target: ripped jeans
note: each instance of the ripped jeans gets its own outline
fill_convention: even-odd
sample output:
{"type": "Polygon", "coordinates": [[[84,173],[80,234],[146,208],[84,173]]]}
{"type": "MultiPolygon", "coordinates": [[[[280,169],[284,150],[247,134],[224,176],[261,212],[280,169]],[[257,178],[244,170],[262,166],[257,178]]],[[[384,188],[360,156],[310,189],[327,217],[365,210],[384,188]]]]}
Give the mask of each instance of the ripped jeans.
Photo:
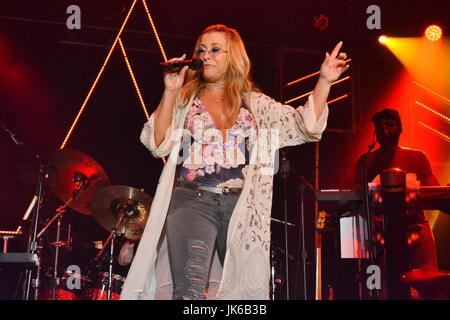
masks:
{"type": "Polygon", "coordinates": [[[167,216],[167,235],[169,259],[173,285],[173,300],[200,300],[205,298],[205,292],[215,247],[222,265],[224,260],[226,249],[227,231],[230,218],[240,194],[217,194],[205,191],[199,191],[177,186],[173,191],[172,197],[167,216]]]}

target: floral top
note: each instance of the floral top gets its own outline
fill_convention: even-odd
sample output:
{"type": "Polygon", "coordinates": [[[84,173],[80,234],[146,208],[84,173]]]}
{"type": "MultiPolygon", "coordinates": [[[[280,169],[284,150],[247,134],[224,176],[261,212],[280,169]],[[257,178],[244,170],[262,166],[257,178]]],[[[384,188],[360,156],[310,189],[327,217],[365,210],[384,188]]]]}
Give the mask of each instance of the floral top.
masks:
{"type": "Polygon", "coordinates": [[[231,129],[226,130],[225,142],[222,133],[216,126],[212,118],[198,96],[193,99],[193,105],[186,117],[184,125],[185,131],[180,151],[180,155],[182,162],[179,168],[179,176],[180,180],[192,182],[207,186],[222,187],[243,187],[251,150],[253,138],[256,133],[256,124],[252,115],[244,103],[241,108],[237,118],[231,129]]]}

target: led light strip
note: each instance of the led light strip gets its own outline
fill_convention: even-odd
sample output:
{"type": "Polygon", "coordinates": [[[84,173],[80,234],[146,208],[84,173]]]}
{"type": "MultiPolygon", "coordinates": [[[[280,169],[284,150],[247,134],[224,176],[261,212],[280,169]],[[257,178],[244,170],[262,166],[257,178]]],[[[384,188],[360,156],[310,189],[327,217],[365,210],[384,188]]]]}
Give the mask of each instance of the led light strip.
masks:
{"type": "Polygon", "coordinates": [[[419,102],[420,101],[415,101],[416,104],[428,110],[444,120],[449,123],[450,123],[450,118],[429,107],[424,104],[419,102]]]}
{"type": "Polygon", "coordinates": [[[15,230],[17,231],[8,231],[0,230],[0,236],[17,235],[21,235],[22,233],[21,226],[20,226],[15,230]]]}
{"type": "Polygon", "coordinates": [[[134,73],[132,69],[124,47],[121,39],[119,37],[119,44],[126,63],[126,64],[134,85],[140,102],[143,110],[147,119],[147,122],[150,118],[149,115],[142,97],[140,89],[135,78],[134,73]]]}
{"type": "Polygon", "coordinates": [[[285,85],[286,87],[291,86],[302,81],[315,76],[321,73],[319,72],[321,71],[316,71],[318,72],[315,72],[300,78],[292,81],[288,83],[285,85]]]}
{"type": "MultiPolygon", "coordinates": [[[[320,70],[305,76],[297,79],[290,82],[285,85],[286,87],[291,86],[302,81],[320,74],[320,70]]],[[[347,63],[351,61],[353,59],[349,59],[345,61],[347,63]]]]}
{"type": "MultiPolygon", "coordinates": [[[[283,103],[288,104],[290,103],[300,99],[306,96],[307,96],[313,92],[313,90],[302,95],[296,97],[292,99],[288,100],[283,103]]],[[[348,76],[336,81],[331,85],[335,85],[347,80],[350,79],[350,76],[348,76]]]]}
{"type": "Polygon", "coordinates": [[[439,137],[448,142],[450,142],[450,137],[439,131],[427,125],[422,122],[419,121],[418,123],[424,127],[428,129],[438,136],[439,137]]]}
{"type": "Polygon", "coordinates": [[[348,95],[350,94],[345,94],[343,95],[338,97],[327,102],[328,106],[329,105],[333,103],[337,102],[350,96],[348,95]]]}
{"type": "Polygon", "coordinates": [[[168,59],[167,59],[165,51],[161,42],[156,28],[154,23],[147,5],[145,0],[141,0],[143,4],[148,17],[153,31],[157,41],[159,47],[165,62],[167,62],[168,59]]]}
{"type": "Polygon", "coordinates": [[[116,46],[120,36],[133,10],[137,0],[134,0],[128,13],[124,21],[108,54],[97,76],[86,97],[79,111],[62,144],[60,147],[60,150],[64,148],[74,129],[89,100],[91,95],[97,84],[110,58],[113,51],[116,46]]]}
{"type": "Polygon", "coordinates": [[[445,101],[449,104],[450,104],[450,99],[447,98],[434,91],[423,85],[415,81],[413,81],[413,85],[414,84],[419,87],[432,94],[440,98],[445,101]]]}

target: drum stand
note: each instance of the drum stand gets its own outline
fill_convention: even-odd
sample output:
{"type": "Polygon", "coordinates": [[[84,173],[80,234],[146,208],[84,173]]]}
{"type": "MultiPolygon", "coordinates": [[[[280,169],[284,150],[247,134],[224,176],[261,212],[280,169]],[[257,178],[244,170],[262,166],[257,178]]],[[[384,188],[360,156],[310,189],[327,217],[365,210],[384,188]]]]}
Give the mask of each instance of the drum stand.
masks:
{"type": "Polygon", "coordinates": [[[111,300],[112,277],[114,252],[115,239],[117,235],[123,233],[118,231],[119,228],[124,220],[125,216],[125,213],[121,212],[119,216],[119,219],[116,224],[114,228],[111,232],[108,238],[103,246],[101,250],[96,257],[95,260],[98,260],[102,255],[110,241],[111,243],[110,247],[109,266],[108,282],[107,291],[107,300],[111,300]]]}
{"type": "Polygon", "coordinates": [[[70,245],[71,240],[70,237],[70,232],[69,232],[67,241],[61,241],[60,237],[61,231],[61,221],[63,216],[66,211],[67,207],[72,201],[77,199],[82,189],[88,189],[88,178],[83,174],[79,173],[75,173],[73,179],[76,184],[78,188],[74,190],[71,198],[62,206],[57,209],[55,214],[48,222],[36,237],[37,239],[41,237],[46,230],[52,225],[55,220],[57,220],[57,230],[56,241],[50,244],[55,246],[55,254],[53,275],[52,288],[52,300],[56,300],[56,289],[59,284],[58,270],[59,264],[59,247],[70,245]]]}
{"type": "Polygon", "coordinates": [[[39,238],[53,222],[57,219],[57,230],[56,241],[50,244],[55,246],[55,251],[54,268],[53,272],[52,291],[52,300],[56,300],[56,288],[59,284],[58,272],[59,258],[59,247],[67,244],[63,241],[60,241],[61,222],[64,212],[65,214],[67,203],[56,210],[56,214],[53,217],[47,224],[42,231],[38,234],[37,238],[39,238]]]}
{"type": "Polygon", "coordinates": [[[112,287],[114,253],[115,239],[117,235],[122,234],[128,238],[132,238],[141,233],[139,223],[145,222],[149,212],[151,198],[141,191],[133,188],[122,186],[111,186],[101,189],[93,198],[91,204],[91,208],[97,221],[107,230],[111,230],[109,236],[98,255],[96,256],[95,261],[99,260],[107,246],[111,242],[110,248],[109,265],[108,290],[108,300],[111,300],[113,285],[112,287]]]}

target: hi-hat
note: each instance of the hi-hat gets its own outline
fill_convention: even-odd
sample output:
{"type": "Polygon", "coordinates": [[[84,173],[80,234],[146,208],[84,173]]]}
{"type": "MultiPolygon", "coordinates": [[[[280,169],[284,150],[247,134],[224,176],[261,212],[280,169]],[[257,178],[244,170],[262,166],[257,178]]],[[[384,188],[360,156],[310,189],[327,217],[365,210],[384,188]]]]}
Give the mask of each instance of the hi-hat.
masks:
{"type": "Polygon", "coordinates": [[[68,204],[72,209],[87,215],[91,215],[90,202],[94,194],[100,189],[111,184],[105,172],[97,162],[87,155],[79,151],[65,148],[65,149],[55,151],[49,156],[47,168],[48,179],[48,183],[55,194],[59,199],[66,203],[72,198],[74,199],[68,204]]]}
{"type": "Polygon", "coordinates": [[[146,193],[137,189],[127,186],[116,185],[103,188],[96,193],[92,199],[91,204],[91,209],[96,220],[101,226],[109,231],[113,229],[119,220],[121,215],[123,215],[123,220],[118,230],[121,234],[122,232],[126,238],[133,239],[140,239],[142,235],[149,213],[152,201],[152,197],[146,193]]]}

